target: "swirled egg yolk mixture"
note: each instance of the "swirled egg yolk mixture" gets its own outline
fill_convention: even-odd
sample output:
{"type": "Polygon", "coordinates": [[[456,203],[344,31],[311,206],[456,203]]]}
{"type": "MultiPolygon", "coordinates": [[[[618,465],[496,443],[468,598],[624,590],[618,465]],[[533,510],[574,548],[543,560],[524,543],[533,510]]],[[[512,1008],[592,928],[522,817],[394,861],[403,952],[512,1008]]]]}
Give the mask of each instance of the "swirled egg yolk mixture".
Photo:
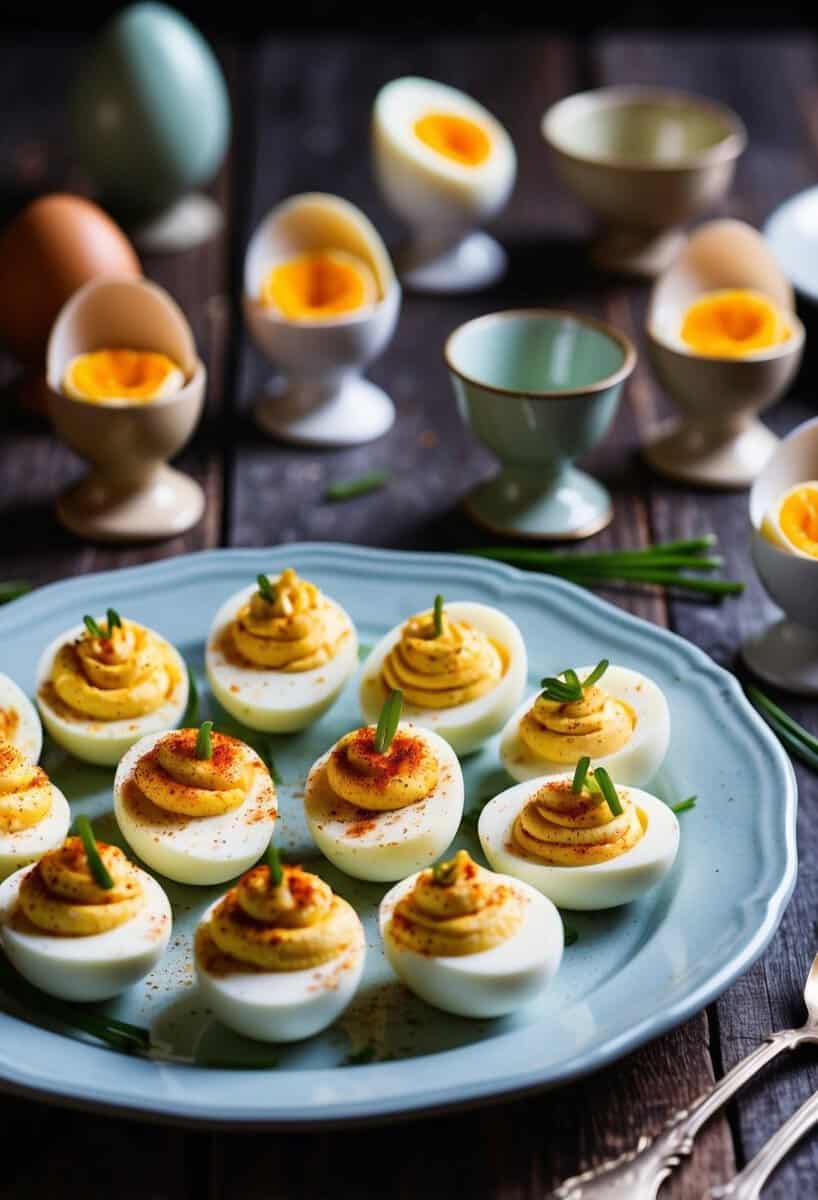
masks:
{"type": "Polygon", "coordinates": [[[346,735],[338,742],[327,762],[327,780],[333,792],[349,804],[374,812],[398,810],[427,797],[433,793],[438,783],[439,769],[437,759],[424,739],[409,732],[398,730],[385,753],[378,752],[375,745],[375,729],[366,727],[346,735]]]}
{"type": "Polygon", "coordinates": [[[347,627],[337,607],[329,602],[316,585],[300,578],[292,568],[287,568],[276,581],[271,583],[274,598],[271,602],[258,592],[240,609],[230,628],[230,636],[235,649],[244,661],[257,667],[286,672],[303,672],[322,666],[334,657],[341,641],[347,632],[347,627]]]}
{"type": "Polygon", "coordinates": [[[496,686],[504,674],[505,666],[500,650],[485,634],[466,621],[455,621],[443,611],[440,634],[436,633],[433,613],[429,611],[412,617],[403,627],[400,638],[383,661],[382,679],[387,691],[395,689],[401,691],[407,704],[422,709],[445,709],[464,704],[481,696],[496,686]]]}
{"type": "Polygon", "coordinates": [[[614,754],[630,740],[635,728],[635,717],[628,705],[608,694],[605,689],[596,684],[583,689],[583,699],[562,703],[540,695],[520,722],[519,733],[522,743],[536,755],[554,762],[572,764],[584,756],[599,758],[614,754]]]}
{"type": "Polygon", "coordinates": [[[63,390],[72,398],[95,403],[104,403],[116,400],[145,403],[169,396],[180,390],[184,384],[184,373],[174,361],[164,354],[132,349],[103,349],[74,357],[67,366],[63,380],[63,390]]]}
{"type": "Polygon", "coordinates": [[[141,757],[135,766],[133,780],[140,792],[160,809],[187,817],[207,817],[220,815],[238,808],[247,797],[254,769],[246,747],[238,740],[217,732],[211,733],[211,755],[207,758],[198,758],[196,753],[197,731],[192,729],[172,731],[159,740],[151,751],[141,757]]]}
{"type": "Polygon", "coordinates": [[[9,743],[0,740],[0,833],[16,833],[35,826],[47,816],[52,807],[52,788],[47,775],[41,768],[33,764],[15,747],[9,743]]]}
{"type": "Polygon", "coordinates": [[[543,784],[519,813],[513,827],[512,839],[516,848],[551,866],[581,866],[610,861],[630,850],[645,835],[639,812],[625,792],[618,792],[622,809],[621,814],[614,814],[605,799],[586,784],[580,793],[574,793],[571,780],[555,780],[543,784]]]}
{"type": "Polygon", "coordinates": [[[17,904],[19,911],[38,931],[58,936],[80,937],[99,934],[124,924],[138,913],[143,903],[142,889],[136,869],[119,848],[98,842],[99,854],[113,881],[113,887],[107,890],[97,883],[90,869],[81,838],[69,837],[61,847],[46,854],[21,882],[17,904]]]}

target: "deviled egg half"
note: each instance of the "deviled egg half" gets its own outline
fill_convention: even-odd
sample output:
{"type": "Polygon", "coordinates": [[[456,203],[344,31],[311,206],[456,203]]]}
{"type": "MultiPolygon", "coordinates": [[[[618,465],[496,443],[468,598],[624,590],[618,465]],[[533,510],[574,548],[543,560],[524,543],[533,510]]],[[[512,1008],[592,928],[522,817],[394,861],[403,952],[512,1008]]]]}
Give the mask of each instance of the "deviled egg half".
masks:
{"type": "Polygon", "coordinates": [[[121,759],[114,781],[114,810],[121,833],[132,849],[149,867],[178,882],[204,885],[221,883],[242,873],[260,857],[269,842],[277,815],[276,790],[268,770],[256,751],[236,738],[212,730],[212,722],[206,722],[198,729],[184,729],[142,737],[121,759]]]}
{"type": "Polygon", "coordinates": [[[438,733],[460,756],[473,752],[502,727],[522,697],[527,673],[527,655],[519,628],[499,610],[483,604],[464,601],[447,603],[438,595],[432,609],[420,613],[390,631],[375,646],[363,665],[360,687],[360,704],[365,720],[375,721],[389,691],[397,688],[403,694],[405,719],[438,733]]]}
{"type": "Polygon", "coordinates": [[[147,975],[161,958],[171,934],[172,918],[169,902],[158,882],[127,859],[120,848],[93,841],[90,853],[84,838],[74,836],[43,856],[36,865],[22,868],[0,884],[0,939],[8,960],[31,984],[54,996],[73,1001],[99,1001],[117,994],[147,975]]]}
{"type": "Polygon", "coordinates": [[[329,1026],[349,1004],[360,980],[365,956],[364,931],[356,911],[321,879],[297,866],[281,866],[273,850],[265,863],[253,868],[222,898],[208,908],[195,936],[194,958],[198,984],[205,1001],[224,1024],[242,1034],[263,1041],[286,1042],[308,1037],[329,1026]]]}
{"type": "Polygon", "coordinates": [[[179,652],[155,631],[124,618],[110,608],[105,619],[86,616],[83,623],[61,634],[43,653],[37,671],[37,701],[44,725],[56,743],[82,761],[111,766],[142,736],[176,727],[187,707],[189,687],[187,668],[179,652]]]}
{"type": "Polygon", "coordinates": [[[42,728],[39,716],[31,701],[11,677],[0,671],[0,744],[4,741],[9,742],[15,746],[28,758],[35,762],[39,760],[42,748],[42,728]]]}
{"type": "Polygon", "coordinates": [[[380,904],[379,921],[386,957],[404,984],[427,1002],[446,1011],[467,1017],[488,1018],[507,1014],[532,1000],[558,971],[563,951],[563,925],[554,904],[521,880],[484,870],[462,849],[450,861],[413,875],[391,889],[380,904]]]}
{"type": "Polygon", "coordinates": [[[448,846],[457,832],[463,814],[464,786],[460,763],[449,745],[432,731],[400,721],[400,693],[394,691],[384,704],[377,726],[365,726],[344,736],[312,766],[307,779],[304,803],[307,823],[318,848],[338,868],[357,879],[392,882],[433,862],[448,846]]]}
{"type": "Polygon", "coordinates": [[[44,770],[29,759],[12,743],[0,740],[0,881],[24,865],[37,861],[47,852],[62,844],[68,832],[71,819],[69,805],[63,794],[49,779],[44,770]]]}
{"type": "Polygon", "coordinates": [[[358,663],[357,635],[351,618],[339,604],[322,593],[316,585],[299,577],[295,570],[287,567],[278,577],[258,576],[257,583],[231,596],[216,613],[206,648],[206,672],[215,697],[230,714],[250,728],[271,732],[294,732],[308,727],[333,703],[358,663]]]}
{"type": "Polygon", "coordinates": [[[561,907],[580,910],[597,910],[626,904],[657,884],[672,867],[678,850],[680,825],[671,808],[654,796],[637,788],[615,785],[603,767],[590,772],[586,758],[574,773],[527,781],[507,789],[484,806],[477,829],[483,850],[492,867],[530,884],[561,907]]]}
{"type": "Polygon", "coordinates": [[[666,756],[670,734],[670,716],[667,702],[661,689],[648,677],[630,669],[611,665],[604,659],[594,667],[581,667],[541,681],[543,691],[528,698],[510,717],[500,737],[500,756],[504,767],[514,779],[521,781],[566,771],[586,756],[610,772],[618,782],[639,786],[651,780],[666,756]]]}

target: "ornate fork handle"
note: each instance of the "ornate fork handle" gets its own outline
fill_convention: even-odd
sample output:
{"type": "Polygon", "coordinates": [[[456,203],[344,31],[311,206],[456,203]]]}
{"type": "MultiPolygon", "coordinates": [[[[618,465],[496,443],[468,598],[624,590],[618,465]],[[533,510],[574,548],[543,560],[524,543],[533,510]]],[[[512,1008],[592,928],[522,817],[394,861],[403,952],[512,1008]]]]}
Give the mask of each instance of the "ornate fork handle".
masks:
{"type": "Polygon", "coordinates": [[[709,1118],[769,1062],[784,1050],[791,1050],[804,1041],[817,1041],[816,1030],[805,1028],[775,1033],[729,1071],[717,1084],[690,1107],[675,1114],[661,1132],[652,1140],[643,1136],[634,1150],[564,1182],[553,1193],[554,1200],[655,1200],[662,1182],[686,1155],[690,1154],[696,1135],[709,1118]]]}
{"type": "Polygon", "coordinates": [[[818,1122],[818,1091],[809,1098],[769,1140],[745,1168],[728,1183],[712,1188],[710,1194],[713,1200],[757,1200],[768,1177],[794,1144],[818,1122]]]}

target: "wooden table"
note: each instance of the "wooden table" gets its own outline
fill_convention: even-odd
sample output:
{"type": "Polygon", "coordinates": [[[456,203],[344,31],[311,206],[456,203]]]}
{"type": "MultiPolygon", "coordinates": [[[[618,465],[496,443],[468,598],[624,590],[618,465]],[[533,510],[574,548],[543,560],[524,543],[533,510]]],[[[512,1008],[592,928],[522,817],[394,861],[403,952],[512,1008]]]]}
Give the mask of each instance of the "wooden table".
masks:
{"type": "MultiPolygon", "coordinates": [[[[4,402],[0,415],[0,577],[29,576],[35,583],[217,545],[271,545],[297,539],[333,539],[397,547],[449,548],[480,540],[457,507],[463,492],[492,469],[489,457],[460,425],[441,358],[442,340],[461,320],[494,308],[545,303],[601,314],[640,341],[647,289],[594,276],[585,264],[586,217],[556,183],[541,142],[538,117],[556,97],[598,84],[640,81],[681,86],[722,99],[742,113],[751,139],[724,211],[759,224],[777,203],[814,180],[818,159],[818,47],[812,36],[608,36],[590,42],[528,34],[508,40],[409,36],[377,40],[268,38],[251,47],[219,46],[232,93],[236,130],[230,159],[215,188],[228,213],[226,236],[203,249],[145,264],[147,273],[166,285],[186,307],[209,365],[211,383],[206,417],[182,464],[202,481],[209,501],[205,519],[188,537],[136,550],[83,545],[60,530],[53,517],[54,496],[81,468],[41,421],[4,402]],[[394,431],[372,446],[329,454],[283,448],[259,435],[249,413],[267,368],[244,335],[238,302],[244,246],[257,221],[275,201],[301,190],[334,190],[364,207],[390,240],[399,233],[374,190],[368,159],[368,109],[379,85],[407,72],[445,80],[483,99],[510,128],[520,155],[519,184],[497,230],[511,251],[511,273],[496,291],[463,299],[406,298],[397,337],[371,374],[396,397],[399,415],[394,431]],[[387,491],[338,506],[321,502],[326,483],[375,466],[389,467],[394,479],[387,491]]],[[[302,1135],[182,1132],[7,1098],[0,1100],[5,1181],[12,1170],[14,1200],[38,1197],[57,1187],[65,1197],[215,1197],[242,1200],[375,1194],[539,1200],[565,1175],[632,1145],[639,1133],[655,1131],[772,1029],[801,1020],[801,985],[818,942],[817,781],[799,768],[801,875],[781,929],[761,961],[704,1013],[592,1079],[550,1094],[429,1121],[368,1131],[302,1135]]],[[[676,599],[653,590],[610,592],[613,602],[676,630],[731,668],[742,638],[772,612],[748,561],[746,496],[689,491],[652,476],[637,457],[641,435],[668,407],[644,365],[630,383],[613,432],[592,463],[615,493],[616,519],[594,546],[633,545],[716,530],[728,559],[728,573],[748,582],[744,597],[718,605],[676,599]]],[[[70,159],[63,123],[63,97],[80,49],[76,43],[41,39],[0,45],[0,201],[10,212],[26,195],[57,188],[88,189],[70,159]]],[[[691,1162],[672,1180],[666,1195],[699,1199],[708,1183],[729,1177],[818,1084],[815,1059],[807,1051],[774,1067],[701,1136],[691,1162]]],[[[818,1138],[797,1150],[765,1193],[782,1200],[817,1195],[818,1138]]],[[[792,394],[769,415],[770,426],[782,433],[815,412],[813,351],[792,394]]],[[[815,727],[816,706],[789,702],[790,711],[815,727]]],[[[14,385],[15,367],[3,360],[1,381],[14,385]]]]}

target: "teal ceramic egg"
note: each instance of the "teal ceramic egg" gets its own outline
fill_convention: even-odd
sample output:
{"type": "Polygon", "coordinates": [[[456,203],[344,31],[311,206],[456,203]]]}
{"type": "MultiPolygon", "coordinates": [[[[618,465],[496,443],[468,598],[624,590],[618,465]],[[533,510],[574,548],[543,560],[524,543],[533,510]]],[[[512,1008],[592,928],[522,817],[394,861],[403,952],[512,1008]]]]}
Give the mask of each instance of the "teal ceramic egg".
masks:
{"type": "Polygon", "coordinates": [[[207,183],[214,176],[226,154],[230,129],[230,108],[225,81],[217,59],[205,39],[187,19],[171,7],[157,3],[140,3],[124,9],[104,27],[76,79],[71,106],[71,119],[78,156],[110,207],[120,215],[136,220],[156,215],[191,189],[207,183]]]}

